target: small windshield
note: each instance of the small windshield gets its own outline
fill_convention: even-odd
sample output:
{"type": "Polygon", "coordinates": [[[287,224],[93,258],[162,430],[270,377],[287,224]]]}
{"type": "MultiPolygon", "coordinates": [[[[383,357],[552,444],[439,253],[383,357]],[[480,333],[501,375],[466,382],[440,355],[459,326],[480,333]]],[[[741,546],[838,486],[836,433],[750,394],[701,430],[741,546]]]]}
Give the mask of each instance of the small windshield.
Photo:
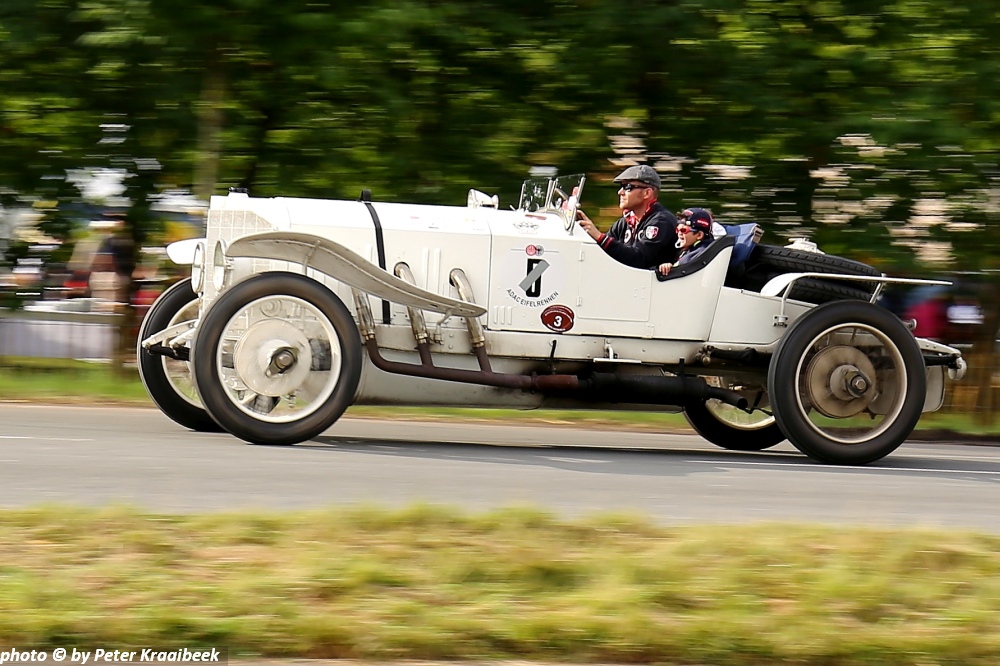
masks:
{"type": "Polygon", "coordinates": [[[523,183],[518,209],[529,213],[540,212],[544,213],[553,212],[557,213],[562,219],[565,228],[571,235],[575,226],[575,219],[585,180],[585,174],[574,174],[558,177],[550,177],[530,178],[523,183]]]}
{"type": "Polygon", "coordinates": [[[525,180],[522,186],[518,209],[527,212],[562,211],[572,208],[574,212],[579,203],[585,180],[585,174],[574,174],[551,178],[547,177],[531,178],[525,180]]]}

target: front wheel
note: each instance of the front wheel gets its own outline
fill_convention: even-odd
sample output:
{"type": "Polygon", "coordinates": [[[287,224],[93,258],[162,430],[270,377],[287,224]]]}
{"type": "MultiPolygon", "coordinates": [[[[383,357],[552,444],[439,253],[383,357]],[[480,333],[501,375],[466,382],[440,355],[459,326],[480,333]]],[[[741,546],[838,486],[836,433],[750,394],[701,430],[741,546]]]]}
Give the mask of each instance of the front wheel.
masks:
{"type": "Polygon", "coordinates": [[[916,340],[902,322],[889,312],[872,304],[841,301],[816,307],[799,318],[780,341],[771,360],[768,377],[768,391],[777,424],[799,450],[818,461],[840,464],[864,464],[880,459],[895,450],[909,436],[920,417],[925,399],[926,383],[925,366],[916,340]]]}
{"type": "Polygon", "coordinates": [[[224,292],[203,317],[195,341],[196,363],[195,380],[206,409],[224,428],[237,437],[256,444],[287,445],[311,439],[330,427],[353,401],[361,377],[362,351],[358,330],[345,304],[325,286],[302,275],[271,271],[249,279],[224,292]]]}
{"type": "Polygon", "coordinates": [[[176,283],[163,292],[150,307],[139,329],[137,353],[137,364],[143,385],[159,409],[169,418],[183,427],[202,432],[220,432],[222,429],[203,408],[196,390],[189,362],[155,354],[142,347],[142,340],[170,327],[194,321],[198,318],[199,301],[191,286],[191,278],[186,278],[176,283]]]}

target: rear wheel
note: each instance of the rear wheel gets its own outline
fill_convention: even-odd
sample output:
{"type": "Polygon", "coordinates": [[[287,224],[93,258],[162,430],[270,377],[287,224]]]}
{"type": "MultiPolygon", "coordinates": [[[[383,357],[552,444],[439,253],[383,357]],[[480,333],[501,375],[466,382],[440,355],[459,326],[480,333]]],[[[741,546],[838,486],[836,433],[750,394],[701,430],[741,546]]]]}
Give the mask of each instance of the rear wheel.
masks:
{"type": "Polygon", "coordinates": [[[904,442],[919,420],[925,399],[926,383],[925,368],[919,347],[911,333],[893,314],[869,303],[837,302],[820,306],[806,313],[793,324],[777,346],[769,368],[768,391],[777,424],[800,451],[822,462],[842,464],[866,464],[886,456],[904,442]]]}
{"type": "Polygon", "coordinates": [[[209,413],[229,432],[251,443],[286,445],[311,439],[330,427],[353,401],[360,378],[362,351],[358,330],[345,304],[325,286],[305,276],[281,272],[265,273],[242,282],[223,294],[202,318],[194,345],[199,361],[194,371],[198,390],[209,413]]]}
{"type": "MultiPolygon", "coordinates": [[[[722,448],[739,451],[760,451],[774,446],[786,439],[772,415],[759,410],[750,413],[715,399],[711,399],[702,404],[694,404],[686,406],[684,412],[685,418],[695,431],[705,439],[722,448]]],[[[756,402],[758,407],[767,408],[760,404],[760,399],[765,398],[761,390],[751,397],[751,404],[756,402]]],[[[725,388],[739,391],[739,387],[727,384],[725,388]]]]}
{"type": "Polygon", "coordinates": [[[199,302],[191,286],[191,279],[187,278],[176,283],[163,292],[151,306],[140,327],[138,336],[137,361],[141,380],[154,402],[166,416],[180,425],[196,431],[217,432],[222,430],[203,407],[196,391],[189,362],[153,353],[142,347],[141,341],[172,326],[196,321],[198,314],[199,302]]]}

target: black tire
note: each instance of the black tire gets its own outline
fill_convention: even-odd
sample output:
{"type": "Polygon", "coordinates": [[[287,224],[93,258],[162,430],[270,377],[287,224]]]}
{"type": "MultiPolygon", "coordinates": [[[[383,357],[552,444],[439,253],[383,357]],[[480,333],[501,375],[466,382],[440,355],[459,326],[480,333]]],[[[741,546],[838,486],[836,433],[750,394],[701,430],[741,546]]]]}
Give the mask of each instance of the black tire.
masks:
{"type": "Polygon", "coordinates": [[[860,465],[881,459],[902,444],[912,431],[920,417],[925,398],[926,385],[925,366],[915,338],[898,318],[882,308],[868,303],[838,302],[819,306],[805,313],[791,326],[777,346],[769,367],[768,391],[774,416],[779,427],[800,451],[821,462],[860,465]]]}
{"type": "Polygon", "coordinates": [[[752,258],[755,263],[772,267],[782,273],[789,272],[812,272],[835,273],[852,275],[880,277],[881,273],[875,268],[867,264],[838,256],[798,250],[779,246],[765,245],[757,245],[752,258]]]}
{"type": "Polygon", "coordinates": [[[822,304],[833,301],[842,300],[870,301],[874,288],[864,289],[851,286],[843,281],[826,280],[817,278],[800,278],[793,286],[789,298],[815,304],[822,304]]]}
{"type": "MultiPolygon", "coordinates": [[[[870,265],[837,256],[797,250],[771,245],[757,245],[751,254],[741,280],[743,288],[758,291],[773,277],[790,272],[808,272],[880,277],[881,273],[870,265]]],[[[816,304],[821,304],[838,300],[856,300],[869,301],[876,285],[867,282],[814,278],[801,278],[793,286],[788,298],[816,304]]]]}
{"type": "Polygon", "coordinates": [[[153,401],[166,416],[183,427],[202,432],[222,432],[221,428],[202,406],[194,387],[193,377],[190,381],[189,391],[185,391],[179,384],[185,380],[179,378],[178,368],[184,367],[184,372],[189,378],[191,363],[181,367],[182,362],[142,349],[141,342],[148,337],[186,319],[177,317],[186,309],[195,305],[197,298],[191,287],[191,279],[187,278],[176,283],[163,292],[151,306],[143,320],[138,333],[137,362],[141,380],[153,401]]]}
{"type": "MultiPolygon", "coordinates": [[[[786,439],[772,416],[753,423],[740,423],[722,420],[724,412],[717,405],[693,404],[685,407],[684,414],[687,421],[698,434],[708,441],[724,449],[739,451],[760,451],[773,447],[786,439]]],[[[708,401],[715,404],[719,401],[708,401]]]]}
{"type": "Polygon", "coordinates": [[[246,280],[224,293],[202,317],[194,345],[199,361],[195,368],[196,383],[206,409],[228,432],[250,443],[268,445],[289,445],[312,439],[330,427],[352,403],[359,383],[362,364],[362,347],[357,327],[345,304],[325,286],[303,275],[271,271],[246,280]],[[287,350],[292,364],[275,371],[279,350],[287,350]],[[259,360],[264,352],[271,354],[269,368],[261,368],[259,360]],[[280,311],[287,307],[296,313],[293,318],[280,311]]]}

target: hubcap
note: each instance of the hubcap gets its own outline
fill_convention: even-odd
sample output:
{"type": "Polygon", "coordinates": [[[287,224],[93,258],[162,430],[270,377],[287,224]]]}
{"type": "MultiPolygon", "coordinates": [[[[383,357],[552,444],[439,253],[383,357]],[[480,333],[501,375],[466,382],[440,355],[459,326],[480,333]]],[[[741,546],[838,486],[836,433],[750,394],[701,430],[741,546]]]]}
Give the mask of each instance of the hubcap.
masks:
{"type": "Polygon", "coordinates": [[[234,366],[239,377],[250,390],[258,394],[277,397],[289,394],[299,387],[308,375],[311,363],[311,351],[308,339],[302,331],[286,321],[271,319],[254,323],[239,340],[234,350],[234,366]]]}
{"type": "Polygon", "coordinates": [[[341,378],[342,362],[342,347],[336,330],[329,318],[319,307],[298,297],[276,294],[250,301],[237,310],[227,322],[217,347],[215,360],[226,395],[236,407],[256,420],[272,423],[289,423],[301,420],[323,407],[336,389],[341,378]]]}
{"type": "Polygon", "coordinates": [[[878,395],[874,381],[876,375],[874,366],[865,354],[856,348],[844,345],[829,346],[818,352],[810,362],[806,371],[808,396],[811,403],[821,414],[833,418],[844,418],[856,415],[865,410],[878,395]]]}

